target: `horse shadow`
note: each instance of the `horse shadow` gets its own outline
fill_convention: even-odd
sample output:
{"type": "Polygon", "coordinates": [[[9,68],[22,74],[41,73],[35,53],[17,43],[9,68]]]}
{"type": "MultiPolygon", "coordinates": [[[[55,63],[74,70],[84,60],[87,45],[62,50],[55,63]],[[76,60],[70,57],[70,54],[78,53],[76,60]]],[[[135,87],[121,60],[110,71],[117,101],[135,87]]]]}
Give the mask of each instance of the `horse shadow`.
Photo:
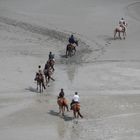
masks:
{"type": "Polygon", "coordinates": [[[110,37],[106,38],[106,41],[113,41],[114,39],[114,37],[110,37]]]}
{"type": "Polygon", "coordinates": [[[38,93],[37,89],[30,86],[30,87],[24,89],[29,91],[31,92],[35,92],[38,93]]]}
{"type": "Polygon", "coordinates": [[[57,116],[64,119],[64,121],[72,121],[73,119],[74,118],[67,115],[62,116],[57,112],[53,110],[51,110],[47,113],[53,116],[57,116]]]}
{"type": "Polygon", "coordinates": [[[67,58],[66,54],[64,55],[60,55],[61,58],[67,58]]]}

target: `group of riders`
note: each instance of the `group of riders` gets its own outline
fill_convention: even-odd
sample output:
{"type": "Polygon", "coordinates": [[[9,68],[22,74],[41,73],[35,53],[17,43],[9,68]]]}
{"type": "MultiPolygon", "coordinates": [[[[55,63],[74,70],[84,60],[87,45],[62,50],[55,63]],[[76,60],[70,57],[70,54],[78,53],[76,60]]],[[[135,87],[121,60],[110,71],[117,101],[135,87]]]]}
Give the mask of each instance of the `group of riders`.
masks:
{"type": "MultiPolygon", "coordinates": [[[[40,64],[38,67],[38,71],[36,72],[35,81],[37,81],[37,83],[41,85],[41,83],[43,87],[45,90],[47,85],[50,81],[51,78],[52,81],[56,81],[52,78],[51,74],[52,75],[55,70],[54,67],[55,61],[54,54],[51,53],[53,52],[50,52],[48,57],[49,57],[45,65],[43,71],[40,64]]],[[[68,47],[69,45],[72,50],[72,46],[73,48],[74,44],[78,44],[74,37],[73,33],[69,38],[68,41],[69,42],[68,47]]]]}
{"type": "MultiPolygon", "coordinates": [[[[79,100],[80,98],[77,91],[76,93],[75,91],[75,93],[72,98],[70,105],[70,110],[73,110],[74,114],[74,116],[76,119],[79,115],[82,119],[83,117],[80,112],[80,104],[79,100]],[[76,117],[76,113],[77,111],[77,115],[76,117]]],[[[65,109],[65,106],[68,112],[69,110],[69,109],[67,101],[65,97],[65,94],[63,89],[62,88],[59,94],[58,99],[57,100],[59,101],[57,101],[60,108],[60,113],[62,108],[63,111],[62,112],[63,116],[64,114],[63,106],[65,109]]]]}
{"type": "MultiPolygon", "coordinates": [[[[55,62],[54,55],[54,53],[53,55],[51,51],[49,54],[49,56],[48,61],[47,61],[43,70],[42,69],[40,65],[38,67],[38,72],[37,70],[35,79],[36,81],[40,78],[42,81],[42,85],[45,90],[46,88],[46,86],[49,83],[50,79],[54,81],[56,81],[52,78],[51,74],[52,75],[55,70],[54,67],[55,62]],[[45,81],[46,79],[46,85],[45,85],[45,81]],[[44,77],[45,75],[45,78],[44,77]]],[[[74,48],[76,52],[76,49],[74,45],[75,43],[78,47],[78,43],[77,40],[75,40],[73,33],[69,38],[68,40],[69,44],[67,45],[66,52],[66,57],[67,55],[67,51],[72,51],[73,47],[74,48]]],[[[67,111],[69,111],[68,105],[65,97],[63,96],[65,96],[64,91],[62,88],[61,90],[58,97],[58,103],[61,100],[64,107],[66,107],[67,111]]],[[[80,109],[79,98],[79,96],[77,92],[75,92],[74,96],[73,96],[71,104],[70,103],[71,109],[73,109],[73,105],[75,105],[75,104],[79,106],[80,109]]],[[[119,27],[117,29],[121,31],[119,32],[124,31],[125,33],[127,25],[127,24],[125,20],[123,19],[125,18],[121,18],[121,20],[119,22],[119,27]]],[[[78,113],[78,115],[82,118],[84,117],[80,114],[80,110],[78,113]]]]}
{"type": "Polygon", "coordinates": [[[43,71],[40,64],[38,67],[38,69],[36,73],[35,78],[34,80],[37,81],[37,90],[38,88],[38,83],[40,86],[40,92],[44,90],[42,89],[41,88],[41,83],[42,85],[42,86],[45,90],[46,88],[46,87],[50,81],[50,79],[54,81],[55,81],[52,77],[53,72],[55,71],[54,66],[55,63],[54,54],[53,55],[51,51],[49,54],[49,57],[45,65],[43,71]]]}

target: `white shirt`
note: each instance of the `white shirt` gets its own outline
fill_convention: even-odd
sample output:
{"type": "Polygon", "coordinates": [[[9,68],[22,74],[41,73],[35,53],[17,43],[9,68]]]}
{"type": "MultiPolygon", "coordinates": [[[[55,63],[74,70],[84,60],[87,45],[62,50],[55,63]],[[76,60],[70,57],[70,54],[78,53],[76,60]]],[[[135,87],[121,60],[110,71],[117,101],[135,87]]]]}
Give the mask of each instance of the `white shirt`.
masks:
{"type": "Polygon", "coordinates": [[[80,99],[79,95],[74,95],[72,99],[74,100],[72,101],[79,102],[79,97],[80,99]]]}
{"type": "Polygon", "coordinates": [[[38,72],[37,73],[43,74],[43,72],[41,68],[38,68],[38,72]]]}
{"type": "Polygon", "coordinates": [[[124,19],[121,19],[119,22],[120,25],[125,26],[127,25],[124,19]]]}

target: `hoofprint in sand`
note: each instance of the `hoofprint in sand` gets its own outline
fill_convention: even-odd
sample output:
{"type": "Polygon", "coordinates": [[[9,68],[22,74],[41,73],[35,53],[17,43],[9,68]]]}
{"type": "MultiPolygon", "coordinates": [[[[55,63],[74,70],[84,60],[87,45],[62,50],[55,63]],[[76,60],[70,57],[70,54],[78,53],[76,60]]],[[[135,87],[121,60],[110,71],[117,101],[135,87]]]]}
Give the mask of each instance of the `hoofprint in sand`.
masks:
{"type": "Polygon", "coordinates": [[[80,140],[100,140],[140,140],[140,111],[139,106],[140,94],[140,68],[139,41],[140,31],[139,2],[134,3],[128,0],[106,0],[96,1],[85,0],[59,1],[54,0],[48,1],[41,0],[39,4],[37,0],[28,0],[23,1],[19,0],[0,0],[0,66],[1,64],[0,75],[0,139],[5,140],[36,140],[40,139],[69,140],[73,139],[80,140]],[[54,52],[56,61],[54,76],[55,82],[51,81],[46,90],[41,94],[36,91],[36,85],[34,77],[39,65],[44,66],[47,60],[50,51],[54,52]],[[66,97],[70,104],[73,93],[77,90],[80,96],[81,109],[84,119],[74,120],[72,112],[65,112],[65,117],[58,116],[57,96],[61,88],[64,88],[66,97]],[[128,20],[128,27],[126,40],[113,40],[113,31],[117,25],[118,20],[123,16],[128,20]],[[79,41],[79,45],[77,49],[76,55],[70,58],[65,58],[65,51],[68,37],[73,32],[79,41]],[[66,7],[62,6],[66,3],[66,7]]]}

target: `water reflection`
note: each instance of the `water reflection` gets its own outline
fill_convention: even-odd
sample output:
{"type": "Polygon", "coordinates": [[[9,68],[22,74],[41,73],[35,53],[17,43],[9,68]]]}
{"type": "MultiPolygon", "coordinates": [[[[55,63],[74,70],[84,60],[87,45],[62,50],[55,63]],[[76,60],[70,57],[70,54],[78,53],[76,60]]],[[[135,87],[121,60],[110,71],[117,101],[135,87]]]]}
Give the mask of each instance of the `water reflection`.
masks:
{"type": "Polygon", "coordinates": [[[75,75],[78,71],[78,66],[75,64],[68,64],[67,67],[67,72],[68,78],[72,83],[75,77],[75,75]]]}

